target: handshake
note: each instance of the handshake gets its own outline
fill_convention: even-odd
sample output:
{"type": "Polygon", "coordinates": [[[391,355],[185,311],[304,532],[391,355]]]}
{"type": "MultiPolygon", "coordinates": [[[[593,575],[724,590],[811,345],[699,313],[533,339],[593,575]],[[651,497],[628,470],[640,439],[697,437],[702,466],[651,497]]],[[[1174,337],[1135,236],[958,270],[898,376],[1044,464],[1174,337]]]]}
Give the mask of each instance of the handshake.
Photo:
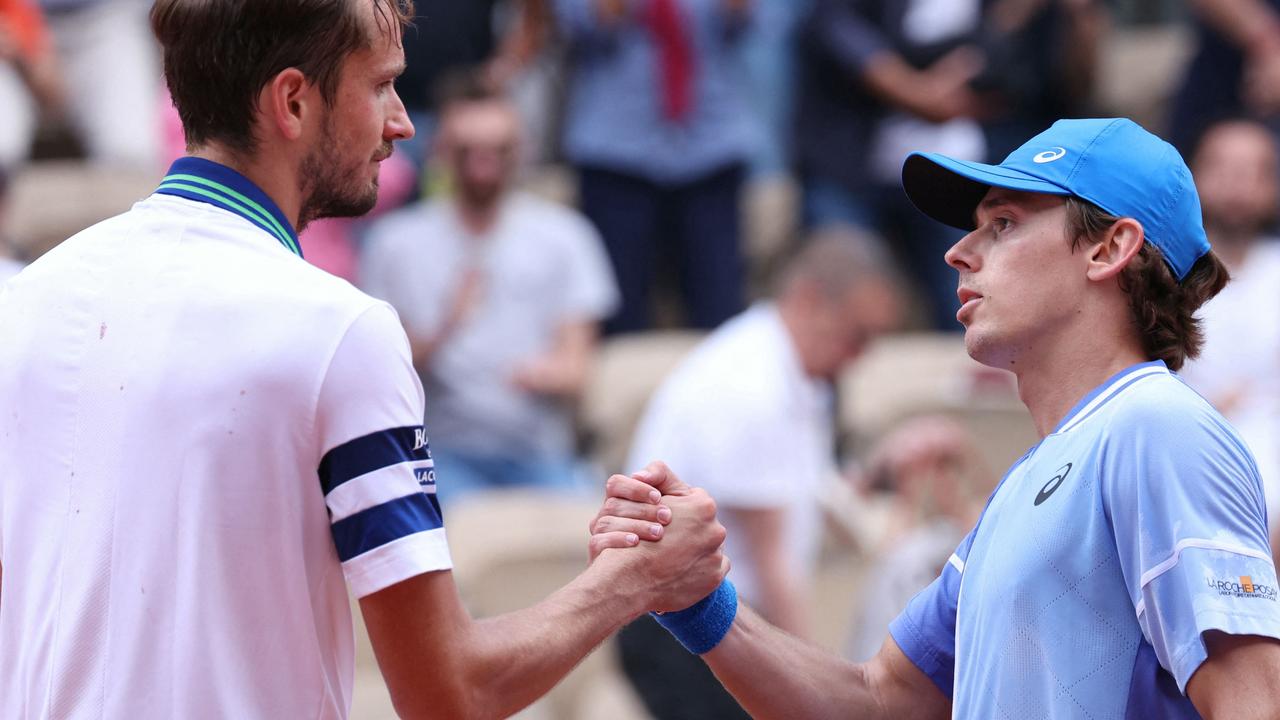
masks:
{"type": "Polygon", "coordinates": [[[701,654],[714,647],[731,625],[738,604],[732,585],[725,580],[731,564],[722,551],[726,530],[717,520],[715,502],[704,490],[686,485],[663,463],[656,461],[630,476],[614,475],[606,482],[606,499],[589,527],[591,565],[610,565],[622,584],[621,594],[630,598],[641,613],[645,611],[661,613],[655,618],[693,652],[701,654]]]}

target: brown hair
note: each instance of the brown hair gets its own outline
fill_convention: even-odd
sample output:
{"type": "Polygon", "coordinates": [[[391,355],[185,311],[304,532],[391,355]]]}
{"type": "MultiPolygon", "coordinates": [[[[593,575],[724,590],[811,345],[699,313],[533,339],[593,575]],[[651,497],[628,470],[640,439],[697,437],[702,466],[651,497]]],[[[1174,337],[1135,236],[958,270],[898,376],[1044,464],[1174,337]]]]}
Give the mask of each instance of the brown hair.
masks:
{"type": "MultiPolygon", "coordinates": [[[[1203,303],[1216,295],[1229,281],[1229,273],[1218,257],[1211,251],[1198,259],[1183,279],[1178,281],[1159,249],[1145,241],[1143,246],[1119,275],[1120,288],[1128,294],[1132,319],[1139,332],[1146,357],[1163,360],[1171,370],[1179,370],[1187,359],[1197,357],[1204,341],[1203,331],[1195,313],[1203,303]]],[[[1067,197],[1067,227],[1074,251],[1086,239],[1093,243],[1100,242],[1104,232],[1121,219],[1082,199],[1067,197]]]]}
{"type": "Polygon", "coordinates": [[[376,26],[384,31],[398,31],[412,19],[412,0],[156,0],[150,15],[152,30],[162,47],[165,78],[182,123],[189,149],[216,140],[236,152],[248,153],[254,151],[253,118],[261,89],[282,71],[294,66],[319,87],[325,103],[331,104],[336,93],[342,65],[352,52],[372,46],[372,29],[364,27],[357,2],[373,2],[376,26]]]}

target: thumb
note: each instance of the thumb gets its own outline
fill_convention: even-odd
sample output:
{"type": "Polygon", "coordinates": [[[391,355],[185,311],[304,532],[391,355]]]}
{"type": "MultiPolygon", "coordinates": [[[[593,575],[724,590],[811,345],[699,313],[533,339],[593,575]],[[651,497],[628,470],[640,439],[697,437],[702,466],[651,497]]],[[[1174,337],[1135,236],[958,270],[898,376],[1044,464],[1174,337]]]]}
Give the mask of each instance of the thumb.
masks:
{"type": "Polygon", "coordinates": [[[649,484],[664,495],[688,495],[693,490],[690,486],[681,481],[671,469],[662,461],[656,460],[649,463],[642,469],[632,474],[633,478],[649,484]]]}

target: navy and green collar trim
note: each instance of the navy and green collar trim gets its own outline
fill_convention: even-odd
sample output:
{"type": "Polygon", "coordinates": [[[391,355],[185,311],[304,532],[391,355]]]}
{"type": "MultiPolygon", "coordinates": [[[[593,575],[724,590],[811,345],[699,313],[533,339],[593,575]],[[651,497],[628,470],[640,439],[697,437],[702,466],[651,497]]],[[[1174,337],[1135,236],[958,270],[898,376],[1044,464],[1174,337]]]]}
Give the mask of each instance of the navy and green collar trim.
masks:
{"type": "Polygon", "coordinates": [[[262,229],[299,257],[303,255],[297,236],[291,224],[272,200],[250,180],[229,167],[202,158],[183,157],[173,163],[155,192],[211,204],[240,216],[262,229]]]}

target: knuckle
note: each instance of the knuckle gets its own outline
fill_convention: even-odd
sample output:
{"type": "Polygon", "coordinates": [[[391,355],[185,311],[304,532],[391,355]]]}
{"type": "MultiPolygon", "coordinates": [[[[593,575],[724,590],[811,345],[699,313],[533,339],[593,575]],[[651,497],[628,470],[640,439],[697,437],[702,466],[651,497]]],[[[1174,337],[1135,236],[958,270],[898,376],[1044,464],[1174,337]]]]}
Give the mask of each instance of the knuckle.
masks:
{"type": "Polygon", "coordinates": [[[620,490],[621,476],[617,475],[611,475],[606,481],[605,485],[606,493],[611,497],[617,494],[620,490]]]}
{"type": "Polygon", "coordinates": [[[727,537],[727,531],[722,524],[716,523],[712,532],[712,537],[718,546],[723,543],[727,537]]]}
{"type": "Polygon", "coordinates": [[[619,515],[622,510],[622,503],[620,499],[616,497],[610,497],[604,502],[601,513],[604,515],[619,515]]]}

